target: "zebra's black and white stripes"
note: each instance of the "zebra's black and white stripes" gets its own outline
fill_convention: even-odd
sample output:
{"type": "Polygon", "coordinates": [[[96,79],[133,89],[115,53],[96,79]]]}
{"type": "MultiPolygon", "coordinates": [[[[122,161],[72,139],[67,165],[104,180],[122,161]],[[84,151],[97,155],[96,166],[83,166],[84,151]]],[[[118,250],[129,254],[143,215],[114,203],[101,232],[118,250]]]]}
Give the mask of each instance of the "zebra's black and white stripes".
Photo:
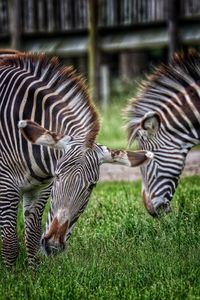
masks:
{"type": "Polygon", "coordinates": [[[98,179],[99,171],[99,165],[104,162],[111,162],[120,163],[131,166],[138,165],[148,160],[153,155],[144,151],[133,153],[125,151],[117,151],[95,144],[96,136],[99,130],[98,116],[92,102],[89,97],[86,87],[80,77],[76,76],[72,68],[60,65],[57,58],[48,58],[43,54],[29,54],[14,52],[11,56],[5,50],[5,55],[1,54],[0,65],[0,192],[0,223],[3,246],[2,252],[5,262],[9,265],[14,263],[18,254],[17,221],[17,211],[19,200],[23,198],[26,246],[29,263],[33,263],[40,244],[41,232],[41,221],[44,208],[53,186],[51,201],[51,207],[46,228],[42,241],[43,247],[48,254],[55,253],[63,250],[65,241],[71,233],[72,227],[85,207],[92,189],[98,179]]]}
{"type": "Polygon", "coordinates": [[[131,101],[127,110],[129,145],[137,136],[139,143],[140,149],[154,151],[154,160],[141,167],[143,182],[143,194],[144,202],[150,214],[156,216],[158,207],[163,207],[167,212],[171,210],[169,203],[172,198],[177,186],[181,172],[182,172],[187,154],[191,147],[200,143],[200,55],[192,51],[186,54],[176,54],[172,63],[168,65],[162,65],[156,69],[153,75],[149,77],[147,81],[142,84],[140,91],[136,99],[131,101]]]}

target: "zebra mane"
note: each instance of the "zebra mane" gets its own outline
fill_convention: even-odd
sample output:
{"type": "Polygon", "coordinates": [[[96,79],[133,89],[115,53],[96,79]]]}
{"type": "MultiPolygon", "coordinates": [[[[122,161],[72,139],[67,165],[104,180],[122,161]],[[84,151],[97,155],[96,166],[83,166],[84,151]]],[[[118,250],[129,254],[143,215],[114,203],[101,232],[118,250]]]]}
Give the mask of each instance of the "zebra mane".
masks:
{"type": "MultiPolygon", "coordinates": [[[[94,143],[100,127],[99,122],[98,115],[94,105],[89,95],[87,87],[82,77],[76,73],[72,66],[65,66],[60,63],[57,57],[48,58],[44,53],[36,54],[32,53],[10,52],[3,51],[5,52],[4,58],[2,54],[0,61],[0,68],[7,66],[15,66],[30,71],[31,74],[35,74],[39,78],[44,74],[43,78],[44,84],[48,85],[48,88],[52,89],[52,92],[56,92],[55,101],[63,99],[62,110],[64,105],[65,124],[67,125],[68,121],[76,123],[79,127],[79,131],[75,130],[70,134],[78,136],[83,139],[86,147],[92,147],[94,143]]],[[[69,134],[68,129],[62,128],[65,134],[69,134]]]]}
{"type": "Polygon", "coordinates": [[[17,50],[6,48],[4,49],[0,49],[0,59],[6,58],[4,57],[7,56],[11,56],[22,53],[17,50]]]}
{"type": "MultiPolygon", "coordinates": [[[[131,145],[134,140],[137,129],[144,115],[150,111],[149,108],[151,101],[158,102],[154,106],[154,112],[158,111],[159,109],[162,110],[162,105],[163,101],[168,102],[174,100],[174,96],[180,93],[184,93],[186,88],[189,86],[196,85],[197,81],[200,80],[200,56],[195,50],[191,49],[186,53],[182,52],[176,53],[173,58],[172,62],[168,64],[162,64],[154,69],[154,71],[151,76],[146,76],[146,79],[142,81],[137,92],[136,97],[130,100],[128,105],[125,111],[125,116],[127,123],[126,127],[128,134],[129,145],[131,145]]],[[[184,102],[184,97],[180,97],[180,101],[184,102]]],[[[180,106],[184,103],[179,103],[180,106]]]]}

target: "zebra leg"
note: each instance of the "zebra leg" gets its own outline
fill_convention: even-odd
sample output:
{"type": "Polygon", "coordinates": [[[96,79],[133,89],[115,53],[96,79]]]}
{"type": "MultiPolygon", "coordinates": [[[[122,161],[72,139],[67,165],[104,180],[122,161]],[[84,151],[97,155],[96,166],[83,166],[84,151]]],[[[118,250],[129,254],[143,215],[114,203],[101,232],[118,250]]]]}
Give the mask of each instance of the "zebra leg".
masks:
{"type": "Polygon", "coordinates": [[[24,205],[24,211],[25,233],[25,240],[27,253],[28,261],[29,266],[35,266],[36,256],[40,246],[41,232],[41,225],[43,212],[48,199],[50,195],[51,187],[52,186],[49,186],[39,191],[35,191],[26,192],[23,197],[24,205]]]}
{"type": "Polygon", "coordinates": [[[16,261],[18,254],[19,249],[17,233],[17,217],[18,205],[20,197],[19,196],[19,192],[17,188],[15,189],[9,182],[9,185],[6,179],[6,184],[2,183],[1,179],[0,198],[0,223],[2,242],[2,254],[3,260],[8,267],[12,266],[16,261]]]}

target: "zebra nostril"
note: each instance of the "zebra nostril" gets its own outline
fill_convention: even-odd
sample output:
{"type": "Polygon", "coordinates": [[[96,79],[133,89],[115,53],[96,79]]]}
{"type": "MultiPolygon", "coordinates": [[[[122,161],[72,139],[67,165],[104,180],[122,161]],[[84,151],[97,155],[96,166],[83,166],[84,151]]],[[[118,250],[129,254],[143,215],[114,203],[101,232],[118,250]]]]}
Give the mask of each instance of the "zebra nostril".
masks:
{"type": "Polygon", "coordinates": [[[172,210],[170,204],[170,202],[168,202],[164,204],[163,207],[164,210],[166,214],[170,213],[172,210]]]}
{"type": "Polygon", "coordinates": [[[158,205],[154,206],[154,208],[156,215],[154,216],[159,217],[161,217],[165,214],[163,213],[167,214],[171,212],[172,210],[170,206],[170,202],[168,201],[164,203],[159,203],[158,205]]]}
{"type": "Polygon", "coordinates": [[[56,255],[64,251],[66,247],[65,243],[61,243],[58,241],[53,240],[44,238],[42,238],[41,241],[41,247],[45,254],[45,255],[49,256],[54,255],[56,255]]]}
{"type": "Polygon", "coordinates": [[[65,244],[63,243],[59,243],[56,241],[54,241],[50,243],[49,244],[50,255],[56,255],[64,251],[65,249],[65,244]]]}

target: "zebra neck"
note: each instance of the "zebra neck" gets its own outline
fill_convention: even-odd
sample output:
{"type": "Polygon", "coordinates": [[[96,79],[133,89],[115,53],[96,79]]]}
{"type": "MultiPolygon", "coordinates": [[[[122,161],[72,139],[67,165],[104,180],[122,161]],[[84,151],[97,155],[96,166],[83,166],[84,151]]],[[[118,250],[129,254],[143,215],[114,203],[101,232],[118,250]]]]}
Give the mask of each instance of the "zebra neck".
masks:
{"type": "Polygon", "coordinates": [[[152,76],[148,77],[147,81],[142,83],[140,90],[136,98],[132,100],[127,111],[127,116],[129,120],[128,128],[129,138],[131,138],[133,131],[137,128],[141,121],[148,112],[154,112],[160,115],[162,128],[166,136],[168,136],[170,140],[179,145],[184,145],[189,148],[200,143],[200,55],[189,51],[189,52],[183,55],[181,53],[176,55],[175,56],[172,64],[162,65],[155,70],[152,76]]]}

